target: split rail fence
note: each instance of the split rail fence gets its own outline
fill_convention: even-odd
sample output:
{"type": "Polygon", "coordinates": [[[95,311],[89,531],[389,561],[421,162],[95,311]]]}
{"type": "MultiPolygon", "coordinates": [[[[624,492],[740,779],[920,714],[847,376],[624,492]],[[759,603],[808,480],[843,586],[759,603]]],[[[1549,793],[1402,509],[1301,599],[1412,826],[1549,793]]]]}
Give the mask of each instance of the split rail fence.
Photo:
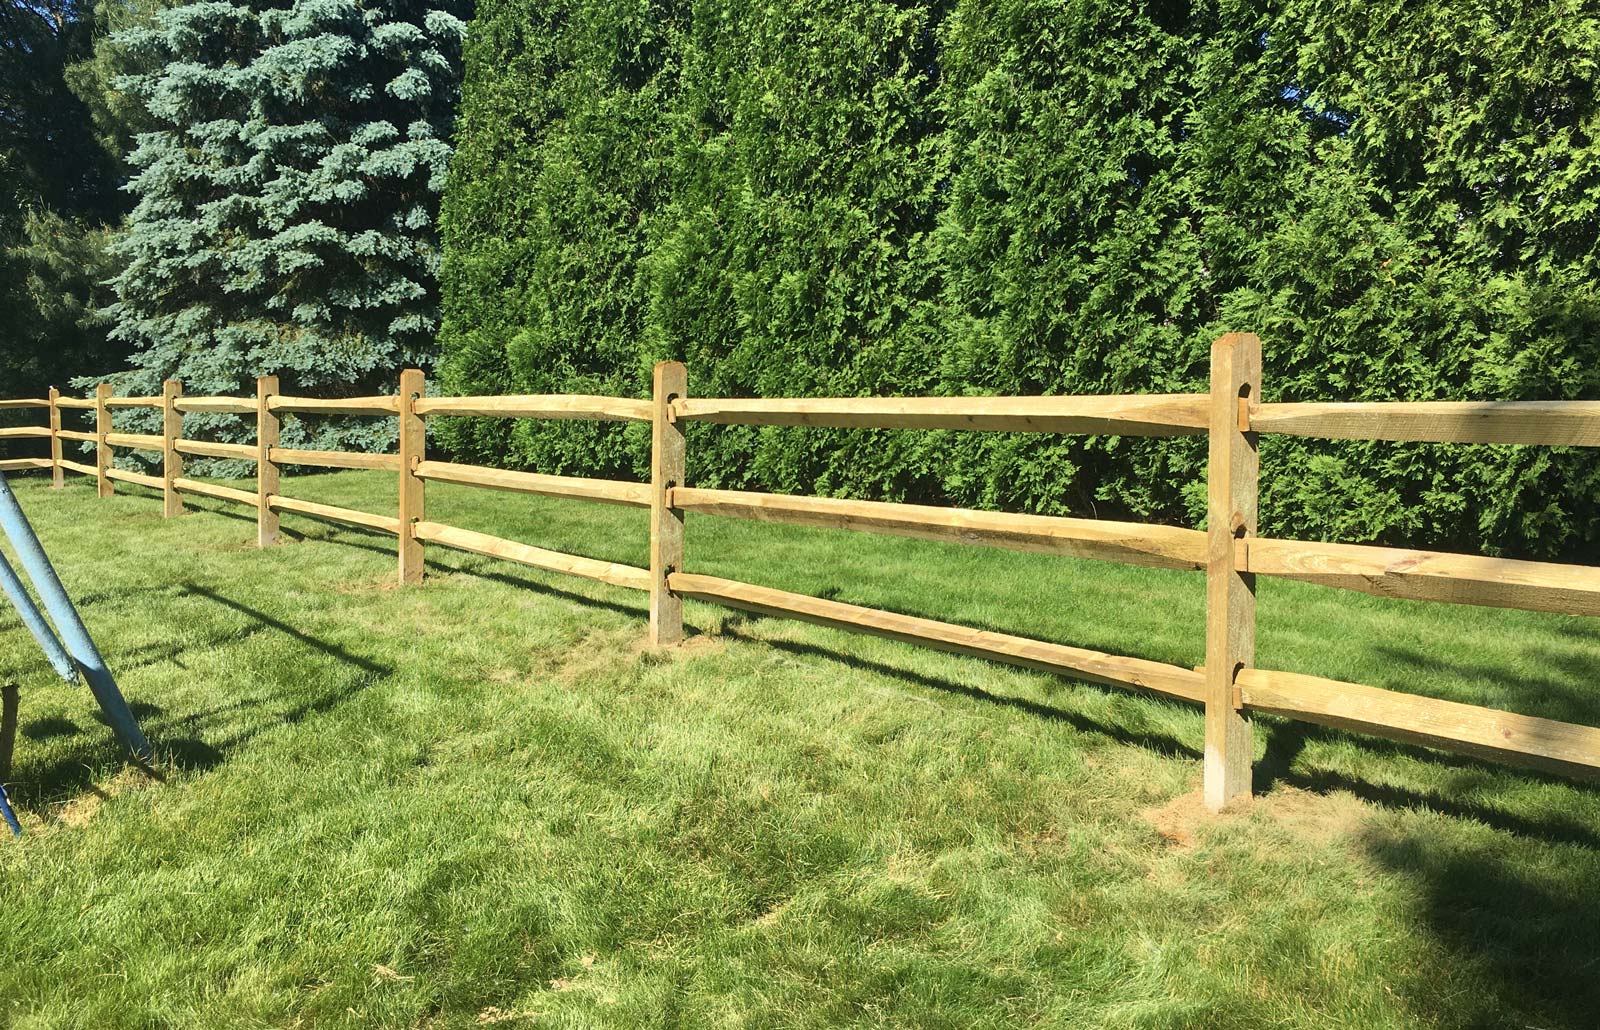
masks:
{"type": "Polygon", "coordinates": [[[0,469],[49,469],[58,488],[66,470],[95,477],[103,497],[121,480],[162,491],[166,516],[181,514],[186,493],[254,507],[261,547],[274,544],[283,511],[355,525],[397,536],[400,582],[420,582],[429,543],[649,593],[649,640],[660,647],[682,640],[684,598],[843,628],[1094,682],[1134,688],[1202,705],[1205,712],[1204,791],[1213,809],[1251,792],[1252,713],[1264,712],[1592,780],[1600,775],[1600,729],[1255,666],[1255,576],[1277,576],[1384,596],[1592,616],[1600,615],[1600,568],[1386,547],[1273,539],[1257,535],[1258,437],[1262,432],[1341,439],[1600,447],[1600,402],[1261,403],[1261,343],[1252,334],[1228,334],[1212,346],[1210,393],[1107,396],[778,399],[693,398],[682,363],[658,364],[651,400],[577,395],[427,397],[420,371],[403,372],[396,395],[324,400],[280,395],[276,377],[261,377],[254,397],[183,396],[179,382],[168,381],[160,397],[115,397],[102,385],[93,397],[0,401],[0,407],[48,408],[49,426],[0,429],[0,437],[47,437],[52,457],[0,462],[0,469]],[[1206,664],[1189,668],[878,610],[685,571],[686,512],[872,532],[1203,572],[1206,582],[1206,664]],[[1095,520],[691,487],[686,485],[685,422],[718,424],[1209,437],[1208,530],[1095,520]],[[652,425],[652,465],[649,483],[547,475],[428,460],[424,420],[430,416],[636,421],[652,425]],[[650,513],[650,567],[641,568],[562,553],[427,520],[425,485],[433,481],[647,508],[650,513]],[[281,465],[393,471],[399,479],[396,515],[374,514],[281,495],[281,465]],[[280,416],[286,413],[364,415],[399,419],[398,454],[289,450],[278,445],[280,416]],[[193,411],[255,415],[256,445],[207,442],[182,436],[182,415],[193,411]],[[184,477],[188,455],[244,460],[258,466],[254,492],[184,477]],[[113,409],[159,408],[164,432],[159,436],[113,432],[113,409]],[[161,453],[162,476],[122,470],[111,463],[115,447],[161,453]],[[62,429],[62,410],[93,410],[94,432],[62,429]],[[64,440],[95,444],[93,466],[62,457],[64,440]]]}

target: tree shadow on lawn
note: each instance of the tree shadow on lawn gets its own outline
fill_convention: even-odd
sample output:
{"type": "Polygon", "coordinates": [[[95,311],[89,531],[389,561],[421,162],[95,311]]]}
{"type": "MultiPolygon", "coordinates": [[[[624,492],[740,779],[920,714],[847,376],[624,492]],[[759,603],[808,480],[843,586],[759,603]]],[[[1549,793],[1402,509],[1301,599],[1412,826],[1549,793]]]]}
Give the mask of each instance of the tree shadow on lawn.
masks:
{"type": "MultiPolygon", "coordinates": [[[[205,641],[180,648],[162,644],[151,652],[148,660],[137,664],[148,665],[171,659],[170,652],[228,644],[262,632],[277,632],[330,656],[353,671],[342,683],[307,698],[301,691],[237,698],[178,716],[159,706],[132,699],[129,704],[159,757],[185,772],[206,771],[271,727],[296,724],[329,711],[374,682],[393,674],[393,667],[307,633],[249,605],[194,583],[181,583],[178,592],[212,601],[249,618],[253,623],[243,631],[220,632],[205,641]],[[239,726],[230,733],[215,737],[217,727],[239,726]],[[292,697],[297,700],[285,707],[280,703],[292,697]]],[[[39,741],[70,739],[69,747],[9,789],[14,803],[40,815],[54,801],[93,789],[97,771],[117,766],[128,757],[110,733],[108,719],[96,708],[91,715],[106,731],[90,733],[69,718],[51,717],[24,723],[20,728],[23,737],[39,741]]],[[[115,671],[120,655],[111,652],[106,659],[115,671]]],[[[146,767],[145,771],[160,780],[159,771],[146,767]]]]}
{"type": "Polygon", "coordinates": [[[1564,865],[1563,873],[1553,873],[1547,864],[1531,861],[1526,849],[1462,845],[1415,831],[1405,834],[1375,833],[1364,842],[1365,850],[1381,867],[1416,885],[1415,916],[1457,958],[1461,981],[1472,984],[1469,1005],[1476,1009],[1455,1025],[1481,1027],[1514,1026],[1587,1029],[1600,1023],[1600,896],[1594,888],[1600,857],[1589,851],[1564,865]]]}

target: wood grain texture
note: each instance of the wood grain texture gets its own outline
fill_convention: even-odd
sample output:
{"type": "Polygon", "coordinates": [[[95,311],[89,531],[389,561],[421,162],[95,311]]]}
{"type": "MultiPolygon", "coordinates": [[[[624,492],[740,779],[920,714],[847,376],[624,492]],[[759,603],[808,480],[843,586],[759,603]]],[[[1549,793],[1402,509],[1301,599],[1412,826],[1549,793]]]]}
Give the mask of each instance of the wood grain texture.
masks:
{"type": "Polygon", "coordinates": [[[53,469],[53,464],[50,459],[38,458],[16,458],[0,460],[0,471],[15,471],[41,469],[53,469]]]}
{"type": "Polygon", "coordinates": [[[684,569],[684,513],[672,505],[672,491],[684,484],[686,464],[685,439],[682,426],[673,418],[674,408],[687,397],[687,374],[685,366],[678,362],[660,362],[653,369],[650,552],[651,592],[649,614],[649,642],[654,647],[673,646],[683,639],[682,601],[670,588],[670,575],[684,569]]]}
{"type": "Polygon", "coordinates": [[[140,397],[119,397],[113,396],[107,400],[107,406],[114,409],[123,408],[154,408],[159,409],[163,407],[163,398],[158,396],[140,397]]]}
{"type": "Polygon", "coordinates": [[[1240,701],[1246,708],[1479,757],[1589,779],[1600,779],[1600,729],[1294,673],[1247,668],[1238,678],[1240,701]]]}
{"type": "Polygon", "coordinates": [[[561,497],[646,508],[651,504],[650,484],[612,480],[559,476],[504,470],[478,466],[437,461],[423,461],[417,466],[416,475],[426,480],[555,497],[561,497]]]}
{"type": "Polygon", "coordinates": [[[63,469],[94,477],[98,475],[98,471],[96,466],[64,458],[60,461],[60,465],[63,469]]]}
{"type": "Polygon", "coordinates": [[[337,415],[392,415],[398,412],[397,397],[390,395],[346,398],[315,398],[277,395],[270,400],[270,408],[275,413],[291,412],[295,413],[337,415]]]}
{"type": "MultiPolygon", "coordinates": [[[[16,409],[38,407],[52,407],[52,399],[21,398],[0,400],[0,410],[16,409]]],[[[58,393],[52,387],[52,394],[58,393]]]]}
{"type": "Polygon", "coordinates": [[[972,628],[703,575],[673,573],[670,582],[676,594],[771,616],[783,617],[925,645],[937,649],[1095,682],[1134,688],[1195,702],[1204,700],[1205,683],[1203,674],[1187,668],[972,628]]]}
{"type": "Polygon", "coordinates": [[[250,398],[215,396],[187,396],[179,399],[177,403],[178,410],[185,413],[194,412],[249,414],[256,411],[256,401],[250,398]]]}
{"type": "Polygon", "coordinates": [[[401,584],[419,583],[423,580],[425,560],[423,541],[416,535],[415,526],[425,519],[425,481],[415,475],[415,469],[426,457],[425,423],[423,417],[415,412],[415,406],[425,393],[425,376],[419,369],[407,369],[401,373],[397,398],[399,454],[394,458],[392,467],[398,472],[398,576],[401,584]]]}
{"type": "Polygon", "coordinates": [[[99,442],[99,437],[97,433],[81,431],[62,429],[57,434],[61,439],[73,441],[95,443],[99,442]]]}
{"type": "Polygon", "coordinates": [[[398,471],[401,467],[401,457],[397,454],[377,454],[353,452],[293,449],[273,446],[270,453],[271,461],[280,466],[293,465],[329,468],[398,471]]]}
{"type": "Polygon", "coordinates": [[[96,429],[96,444],[97,494],[102,498],[112,496],[114,492],[113,480],[106,473],[112,462],[112,452],[108,440],[112,425],[109,410],[106,403],[110,396],[112,388],[109,383],[97,385],[95,403],[96,429]]]}
{"type": "Polygon", "coordinates": [[[108,432],[105,436],[106,442],[113,447],[160,452],[164,450],[164,441],[161,436],[150,434],[139,434],[115,432],[108,432]]]}
{"type": "Polygon", "coordinates": [[[175,408],[175,403],[182,393],[181,383],[176,380],[165,380],[163,384],[162,404],[163,444],[163,517],[173,517],[183,513],[182,495],[173,487],[173,479],[184,477],[183,457],[176,449],[175,444],[182,434],[182,414],[175,408]]]}
{"type": "Polygon", "coordinates": [[[183,454],[248,461],[255,461],[257,457],[257,445],[235,444],[180,438],[174,441],[174,449],[183,454]]]}
{"type": "Polygon", "coordinates": [[[1600,617],[1600,567],[1504,559],[1472,555],[1370,546],[1257,538],[1237,545],[1237,562],[1255,574],[1280,577],[1389,597],[1600,617]]]}
{"type": "Polygon", "coordinates": [[[1423,402],[1275,403],[1255,405],[1249,423],[1254,432],[1329,438],[1395,441],[1428,441],[1449,443],[1512,444],[1593,447],[1600,446],[1600,401],[1536,401],[1468,402],[1437,401],[1423,402]]]}
{"type": "Polygon", "coordinates": [[[108,468],[106,474],[111,480],[132,483],[159,491],[164,490],[164,481],[162,477],[126,470],[113,466],[108,468]]]}
{"type": "Polygon", "coordinates": [[[268,504],[276,511],[300,514],[372,529],[397,535],[399,530],[399,522],[395,517],[381,515],[278,495],[268,497],[268,504]]]}
{"type": "Polygon", "coordinates": [[[674,405],[673,414],[678,419],[729,424],[898,429],[936,429],[1158,436],[1197,435],[1206,432],[1208,407],[1205,395],[1164,394],[1158,395],[1024,397],[832,398],[754,399],[711,398],[685,400],[674,405]]]}
{"type": "Polygon", "coordinates": [[[679,487],[672,491],[670,504],[686,512],[907,536],[922,539],[988,546],[1165,568],[1196,570],[1206,567],[1206,539],[1203,533],[1185,528],[917,505],[679,487]]]}
{"type": "Polygon", "coordinates": [[[569,420],[650,421],[652,406],[650,401],[594,395],[504,395],[500,396],[421,398],[416,407],[417,413],[424,416],[437,415],[569,420]]]}
{"type": "Polygon", "coordinates": [[[1236,542],[1256,535],[1259,463],[1256,437],[1239,429],[1240,400],[1253,401],[1260,394],[1261,352],[1259,339],[1252,334],[1226,334],[1213,343],[1211,355],[1207,546],[1204,795],[1206,806],[1215,811],[1251,793],[1252,732],[1248,718],[1238,707],[1233,683],[1239,670],[1253,664],[1255,643],[1255,588],[1253,576],[1236,568],[1236,542]]]}
{"type": "Polygon", "coordinates": [[[425,521],[417,524],[415,528],[420,539],[455,549],[506,560],[531,567],[574,575],[635,590],[648,591],[651,585],[649,570],[531,546],[476,532],[425,521]]]}
{"type": "Polygon", "coordinates": [[[21,426],[17,427],[6,427],[0,428],[0,439],[15,438],[48,438],[51,434],[49,427],[21,426]]]}
{"type": "Polygon", "coordinates": [[[264,549],[279,543],[280,519],[269,500],[280,491],[280,468],[271,460],[271,452],[278,444],[280,432],[280,419],[271,409],[271,401],[278,394],[279,382],[278,376],[263,376],[256,379],[256,393],[253,404],[256,421],[255,459],[257,468],[257,490],[254,501],[257,512],[257,546],[264,549]]]}
{"type": "Polygon", "coordinates": [[[174,486],[178,491],[229,501],[253,507],[258,506],[259,498],[258,493],[186,478],[174,479],[174,486]]]}
{"type": "Polygon", "coordinates": [[[60,397],[57,402],[59,408],[93,410],[96,406],[96,402],[92,399],[65,397],[60,397]]]}
{"type": "Polygon", "coordinates": [[[56,387],[51,387],[49,391],[49,425],[51,436],[52,489],[64,489],[64,476],[61,463],[63,457],[61,441],[59,434],[61,430],[61,410],[57,403],[61,395],[56,387]]]}

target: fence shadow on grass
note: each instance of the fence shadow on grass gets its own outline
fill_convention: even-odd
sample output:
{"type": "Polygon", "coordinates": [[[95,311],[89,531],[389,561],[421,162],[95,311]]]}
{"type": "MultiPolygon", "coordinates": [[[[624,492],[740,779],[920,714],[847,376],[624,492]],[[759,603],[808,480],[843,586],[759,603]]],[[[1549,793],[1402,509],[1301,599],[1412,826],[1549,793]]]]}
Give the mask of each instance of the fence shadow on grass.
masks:
{"type": "MultiPolygon", "coordinates": [[[[319,638],[209,587],[186,581],[175,586],[177,595],[196,597],[227,608],[251,621],[243,631],[223,631],[197,642],[133,650],[146,652],[146,659],[131,665],[118,663],[123,654],[107,653],[107,661],[115,671],[174,660],[181,650],[231,644],[263,632],[279,633],[330,657],[352,671],[337,684],[309,695],[286,690],[229,699],[205,708],[179,714],[136,699],[129,702],[159,758],[184,771],[203,771],[213,767],[268,728],[296,724],[334,709],[372,683],[393,674],[393,667],[319,638]]],[[[36,769],[20,762],[11,795],[17,805],[42,814],[52,802],[97,788],[94,781],[102,771],[119,767],[127,757],[110,732],[105,716],[95,709],[92,716],[102,729],[87,729],[71,719],[51,716],[21,724],[22,737],[39,742],[56,741],[51,759],[36,769]]],[[[155,778],[160,778],[158,769],[147,769],[155,778]]]]}

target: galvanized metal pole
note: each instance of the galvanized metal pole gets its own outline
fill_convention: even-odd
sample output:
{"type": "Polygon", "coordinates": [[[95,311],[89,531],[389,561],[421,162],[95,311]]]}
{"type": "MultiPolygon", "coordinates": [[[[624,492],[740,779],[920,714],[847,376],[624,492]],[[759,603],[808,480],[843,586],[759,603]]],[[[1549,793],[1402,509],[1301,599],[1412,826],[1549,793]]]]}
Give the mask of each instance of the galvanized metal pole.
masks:
{"type": "Polygon", "coordinates": [[[116,683],[36,536],[4,475],[0,472],[0,530],[4,531],[44,605],[60,633],[66,649],[76,662],[117,737],[139,760],[148,761],[153,756],[150,747],[126,703],[116,683]]]}

